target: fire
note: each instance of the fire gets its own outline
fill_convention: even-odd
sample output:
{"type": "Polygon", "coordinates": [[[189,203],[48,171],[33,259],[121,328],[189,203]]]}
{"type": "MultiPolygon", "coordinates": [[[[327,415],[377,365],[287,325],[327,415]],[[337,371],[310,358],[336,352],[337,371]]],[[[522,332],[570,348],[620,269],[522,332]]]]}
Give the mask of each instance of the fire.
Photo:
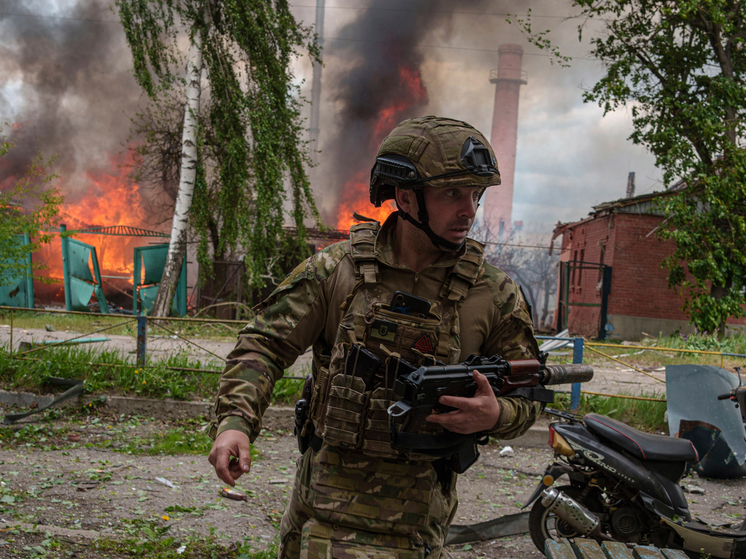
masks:
{"type": "Polygon", "coordinates": [[[390,130],[391,130],[400,122],[402,113],[412,105],[421,103],[427,101],[427,92],[422,84],[419,70],[402,67],[399,70],[399,87],[405,91],[406,97],[379,111],[378,120],[373,131],[374,144],[378,145],[390,130]]]}
{"type": "Polygon", "coordinates": [[[367,176],[367,172],[361,171],[356,174],[354,178],[346,183],[343,189],[337,215],[337,229],[346,231],[357,222],[353,217],[353,213],[357,211],[361,215],[372,218],[380,222],[384,221],[392,211],[396,211],[395,204],[390,201],[384,202],[380,208],[374,207],[369,201],[369,193],[367,176]]]}
{"type": "MultiPolygon", "coordinates": [[[[89,186],[77,202],[68,197],[62,209],[60,222],[66,225],[68,230],[121,225],[149,229],[147,212],[138,185],[133,185],[127,176],[132,159],[130,154],[124,155],[116,154],[111,156],[109,170],[88,173],[89,186]]],[[[114,293],[129,287],[131,292],[132,282],[134,247],[152,243],[155,239],[84,234],[78,234],[73,237],[80,241],[95,246],[101,275],[110,277],[102,280],[108,298],[109,292],[108,287],[113,286],[114,293]]],[[[63,278],[61,243],[56,237],[49,245],[44,245],[34,258],[40,258],[49,269],[41,271],[41,275],[60,280],[63,278]]],[[[63,192],[67,191],[64,181],[59,187],[63,192]]],[[[55,300],[59,300],[60,293],[55,293],[55,300]]]]}
{"type": "MultiPolygon", "coordinates": [[[[419,70],[411,68],[399,67],[399,89],[395,94],[398,98],[389,105],[379,110],[376,121],[373,127],[370,141],[371,149],[376,149],[383,139],[399,122],[405,118],[404,114],[410,107],[427,102],[427,92],[422,83],[419,70]]],[[[380,222],[384,221],[392,211],[396,211],[396,206],[392,201],[385,202],[380,208],[376,208],[369,202],[369,178],[367,172],[360,171],[351,179],[347,181],[342,189],[341,199],[337,212],[336,229],[347,230],[356,222],[352,216],[355,211],[364,216],[373,218],[380,222]]]]}
{"type": "Polygon", "coordinates": [[[133,162],[129,154],[125,156],[117,155],[111,157],[111,170],[97,173],[89,172],[88,177],[91,183],[82,200],[74,204],[69,203],[64,206],[64,219],[69,229],[75,229],[99,226],[124,225],[147,228],[147,217],[142,198],[137,185],[132,185],[127,176],[129,169],[133,162]]]}

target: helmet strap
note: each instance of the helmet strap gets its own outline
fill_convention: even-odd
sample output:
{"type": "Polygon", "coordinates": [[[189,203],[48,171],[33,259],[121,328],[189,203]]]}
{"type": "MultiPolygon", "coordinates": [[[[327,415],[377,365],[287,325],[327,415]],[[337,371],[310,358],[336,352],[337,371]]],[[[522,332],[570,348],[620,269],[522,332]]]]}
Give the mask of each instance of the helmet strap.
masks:
{"type": "Polygon", "coordinates": [[[411,223],[426,234],[433,244],[438,248],[445,251],[454,252],[459,250],[464,246],[465,242],[459,243],[453,243],[436,234],[430,227],[424,197],[423,188],[413,188],[418,204],[418,211],[417,216],[419,221],[416,220],[399,206],[398,201],[395,200],[398,211],[398,216],[402,219],[411,223]]]}

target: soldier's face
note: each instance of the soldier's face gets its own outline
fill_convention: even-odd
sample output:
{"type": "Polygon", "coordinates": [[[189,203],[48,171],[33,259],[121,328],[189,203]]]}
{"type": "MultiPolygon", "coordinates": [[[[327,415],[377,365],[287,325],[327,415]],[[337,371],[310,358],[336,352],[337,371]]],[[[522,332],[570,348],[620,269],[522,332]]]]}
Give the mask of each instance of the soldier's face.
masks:
{"type": "Polygon", "coordinates": [[[451,242],[459,244],[464,241],[474,221],[483,187],[455,187],[451,188],[445,187],[424,187],[424,194],[425,202],[431,229],[438,235],[451,242]]]}

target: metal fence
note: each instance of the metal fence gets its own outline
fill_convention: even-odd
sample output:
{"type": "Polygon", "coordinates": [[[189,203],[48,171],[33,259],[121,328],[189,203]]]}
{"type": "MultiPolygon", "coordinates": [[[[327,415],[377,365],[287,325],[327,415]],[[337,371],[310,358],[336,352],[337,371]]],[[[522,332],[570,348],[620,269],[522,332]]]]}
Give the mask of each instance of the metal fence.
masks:
{"type": "MultiPolygon", "coordinates": [[[[582,363],[585,349],[586,349],[601,357],[623,365],[658,382],[665,384],[666,381],[625,361],[596,349],[600,347],[630,350],[649,351],[668,353],[682,353],[721,356],[721,368],[723,368],[725,357],[731,357],[746,358],[746,354],[742,354],[707,350],[700,350],[638,345],[624,345],[587,341],[579,337],[543,336],[536,336],[536,339],[559,342],[554,344],[547,344],[549,351],[555,350],[573,344],[573,363],[582,363]]],[[[618,398],[660,402],[665,403],[666,399],[627,395],[602,393],[582,390],[580,383],[572,384],[571,399],[571,409],[575,410],[579,408],[581,394],[618,398]]]]}
{"type": "MultiPolygon", "coordinates": [[[[236,332],[245,325],[246,321],[223,319],[180,318],[176,317],[160,318],[141,316],[120,315],[48,309],[22,309],[0,306],[0,312],[9,314],[9,347],[7,353],[12,359],[23,360],[33,360],[32,355],[48,349],[85,343],[108,341],[108,338],[92,338],[91,336],[129,325],[136,327],[136,362],[113,365],[109,363],[88,362],[87,364],[105,367],[124,367],[145,368],[152,367],[148,360],[148,326],[161,330],[169,335],[178,338],[222,363],[226,361],[225,357],[217,354],[196,341],[185,336],[171,328],[171,323],[238,325],[236,332]],[[88,317],[104,317],[108,320],[115,320],[115,323],[58,341],[35,342],[28,347],[21,347],[16,351],[15,328],[14,320],[17,313],[31,313],[73,315],[82,315],[88,317]]],[[[165,367],[169,369],[211,374],[220,374],[221,370],[199,368],[165,367]]]]}
{"type": "MultiPolygon", "coordinates": [[[[177,317],[161,318],[142,316],[119,315],[48,309],[19,309],[15,307],[0,306],[0,313],[8,313],[10,320],[10,341],[7,353],[10,358],[18,360],[37,360],[31,356],[50,348],[103,341],[108,339],[91,337],[126,325],[136,326],[136,357],[134,362],[119,364],[89,362],[85,364],[106,367],[122,367],[145,368],[154,367],[148,359],[148,326],[163,331],[173,338],[177,338],[223,364],[227,359],[190,338],[173,329],[173,324],[222,324],[236,327],[236,334],[247,322],[239,320],[200,318],[181,318],[177,317]],[[82,315],[88,317],[104,317],[108,320],[116,320],[118,323],[95,329],[63,340],[35,343],[16,351],[14,340],[14,315],[18,312],[71,315],[82,315]]],[[[536,336],[537,339],[545,341],[542,347],[551,351],[572,345],[572,363],[583,363],[585,349],[601,357],[623,365],[658,382],[665,384],[665,380],[654,375],[618,358],[603,352],[599,348],[607,348],[672,353],[712,355],[721,357],[721,368],[726,357],[746,358],[746,354],[704,350],[637,345],[624,345],[585,341],[583,337],[559,336],[536,336]]],[[[581,390],[580,383],[572,384],[570,405],[572,409],[577,409],[580,405],[581,394],[620,398],[665,402],[665,399],[651,398],[640,396],[600,393],[581,390]]],[[[190,368],[184,367],[165,367],[166,369],[197,373],[220,374],[223,369],[190,368]]],[[[286,378],[303,381],[304,377],[285,376],[286,378]]]]}

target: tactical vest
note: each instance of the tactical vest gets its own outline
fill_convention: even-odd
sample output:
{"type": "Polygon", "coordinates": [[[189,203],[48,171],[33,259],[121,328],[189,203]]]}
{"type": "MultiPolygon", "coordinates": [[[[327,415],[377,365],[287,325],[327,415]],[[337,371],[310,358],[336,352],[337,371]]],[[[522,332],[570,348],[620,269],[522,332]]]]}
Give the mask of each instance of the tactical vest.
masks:
{"type": "MultiPolygon", "coordinates": [[[[310,414],[317,434],[329,445],[343,449],[357,450],[370,457],[381,458],[432,461],[433,457],[417,454],[404,454],[391,447],[387,409],[396,401],[393,390],[398,359],[403,359],[415,366],[431,364],[436,360],[449,364],[458,363],[460,355],[459,309],[471,287],[476,283],[483,265],[483,245],[467,238],[465,252],[448,271],[437,300],[431,300],[430,314],[425,317],[403,314],[389,310],[389,305],[397,287],[384,284],[374,249],[380,226],[378,222],[364,222],[352,227],[350,232],[351,256],[354,265],[356,284],[342,306],[342,318],[330,356],[324,356],[314,347],[314,389],[310,414]],[[355,373],[359,353],[349,351],[356,344],[365,348],[382,362],[379,372],[365,383],[364,376],[355,373]]],[[[420,432],[432,434],[442,433],[442,427],[427,422],[420,432]]]]}

